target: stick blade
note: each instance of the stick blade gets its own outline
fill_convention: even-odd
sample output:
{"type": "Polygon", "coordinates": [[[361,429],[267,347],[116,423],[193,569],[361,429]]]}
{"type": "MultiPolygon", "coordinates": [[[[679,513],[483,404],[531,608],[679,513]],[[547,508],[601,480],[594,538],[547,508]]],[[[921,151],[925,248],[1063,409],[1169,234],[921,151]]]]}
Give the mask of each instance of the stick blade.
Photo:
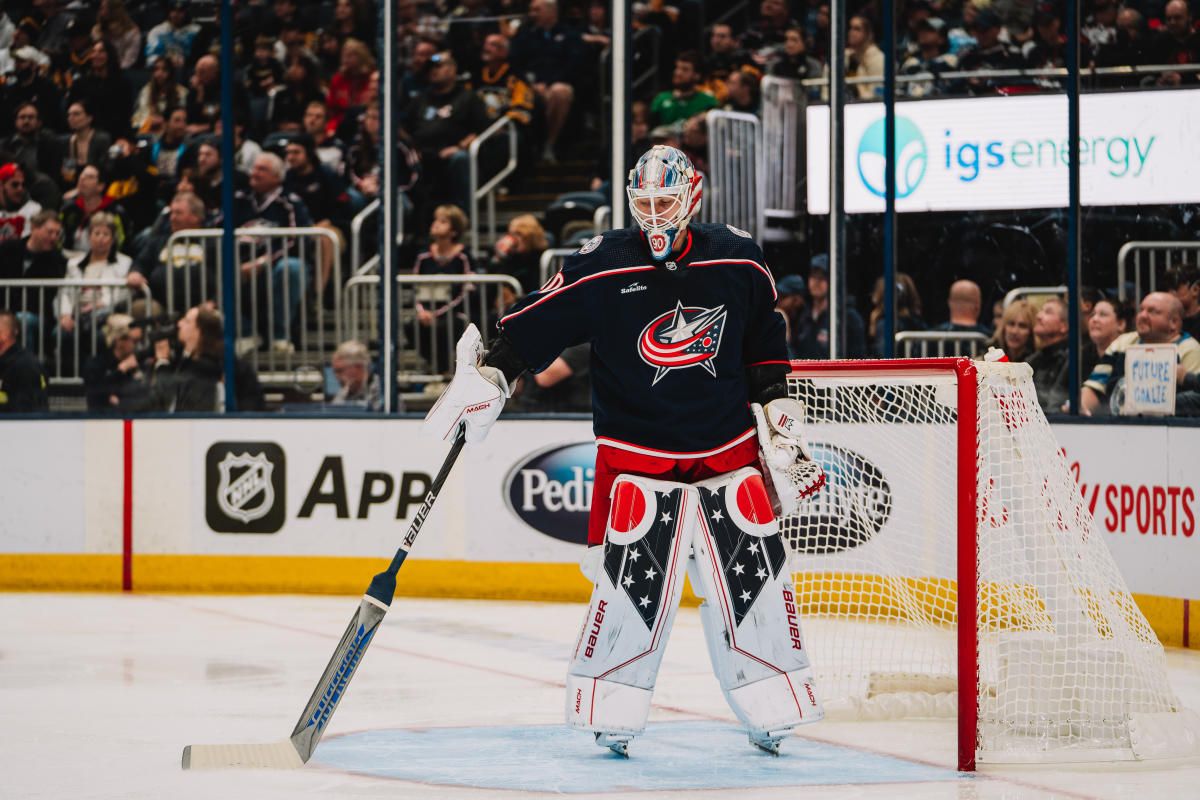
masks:
{"type": "Polygon", "coordinates": [[[295,769],[304,765],[304,761],[290,740],[275,743],[263,744],[189,745],[184,748],[182,756],[182,769],[189,770],[243,768],[256,769],[295,769]]]}

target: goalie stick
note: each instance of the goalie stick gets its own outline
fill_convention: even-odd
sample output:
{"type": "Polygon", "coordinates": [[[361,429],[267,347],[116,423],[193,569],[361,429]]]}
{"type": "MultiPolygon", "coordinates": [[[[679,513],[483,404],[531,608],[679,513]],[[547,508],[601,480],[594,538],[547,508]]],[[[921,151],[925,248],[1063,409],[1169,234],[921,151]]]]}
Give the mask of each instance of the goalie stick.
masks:
{"type": "Polygon", "coordinates": [[[235,768],[297,768],[309,760],[381,622],[393,601],[397,575],[465,443],[465,428],[460,426],[450,450],[388,567],[374,576],[324,672],[289,738],[283,741],[267,744],[190,745],[183,747],[182,769],[235,768]]]}

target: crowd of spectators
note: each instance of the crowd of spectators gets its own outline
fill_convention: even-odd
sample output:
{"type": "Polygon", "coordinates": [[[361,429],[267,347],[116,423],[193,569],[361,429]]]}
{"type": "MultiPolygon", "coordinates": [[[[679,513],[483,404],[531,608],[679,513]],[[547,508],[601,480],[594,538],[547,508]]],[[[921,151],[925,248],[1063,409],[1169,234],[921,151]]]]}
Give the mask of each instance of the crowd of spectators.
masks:
{"type": "MultiPolygon", "coordinates": [[[[43,343],[102,342],[109,314],[160,312],[170,284],[187,299],[168,310],[177,313],[219,301],[212,239],[170,244],[172,233],[220,224],[224,175],[219,138],[225,123],[234,127],[234,224],[253,227],[318,226],[345,245],[353,216],[380,193],[379,30],[376,0],[249,0],[235,5],[235,52],[221,53],[217,3],[201,0],[15,0],[0,7],[0,270],[5,278],[99,277],[125,280],[129,291],[74,291],[13,315],[19,337],[44,360],[55,356],[43,343]],[[232,120],[222,119],[221,69],[234,70],[232,120]]],[[[435,256],[400,268],[503,272],[517,276],[527,292],[537,284],[537,258],[549,242],[540,219],[519,220],[486,259],[436,258],[447,246],[434,236],[436,209],[469,207],[467,150],[486,127],[502,117],[512,121],[519,135],[520,177],[565,157],[592,157],[605,148],[600,133],[604,55],[612,39],[608,3],[600,0],[401,0],[392,45],[399,68],[399,179],[418,246],[435,256]]],[[[637,86],[631,110],[635,155],[651,143],[675,144],[706,169],[706,111],[717,108],[756,113],[763,76],[818,79],[830,71],[830,5],[822,0],[763,0],[739,11],[712,0],[653,0],[633,4],[635,72],[657,76],[637,86]]],[[[895,56],[904,95],[1011,93],[1054,87],[1054,77],[941,77],[951,71],[1062,66],[1064,3],[1005,0],[908,0],[898,6],[895,56]]],[[[1178,65],[1181,69],[1096,77],[1097,86],[1196,84],[1200,47],[1193,10],[1188,0],[1084,0],[1083,59],[1088,65],[1178,65]]],[[[293,351],[301,303],[331,303],[330,283],[350,273],[326,238],[302,254],[291,239],[269,256],[239,244],[239,275],[248,287],[241,307],[223,312],[238,321],[240,356],[257,349],[293,351]],[[273,306],[270,321],[248,303],[273,306]]],[[[849,77],[874,79],[884,72],[879,2],[850,3],[844,59],[849,77]]],[[[824,282],[817,267],[803,280],[802,295],[813,321],[792,332],[794,343],[821,344],[824,282]]],[[[924,329],[916,286],[906,276],[899,283],[900,329],[924,329]]],[[[880,349],[881,326],[874,311],[852,321],[851,341],[865,352],[880,349]]],[[[480,150],[483,172],[493,172],[507,155],[503,143],[491,140],[480,150]]],[[[865,101],[879,96],[879,83],[855,81],[852,96],[865,101]]],[[[808,90],[815,99],[825,90],[814,81],[808,90]]]]}

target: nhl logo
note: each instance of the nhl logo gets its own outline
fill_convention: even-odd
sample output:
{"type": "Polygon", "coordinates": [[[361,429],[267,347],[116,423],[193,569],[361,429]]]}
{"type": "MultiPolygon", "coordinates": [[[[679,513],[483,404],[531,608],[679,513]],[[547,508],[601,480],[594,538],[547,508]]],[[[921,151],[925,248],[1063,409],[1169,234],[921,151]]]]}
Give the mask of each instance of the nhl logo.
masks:
{"type": "Polygon", "coordinates": [[[227,453],[224,459],[218,463],[220,478],[216,495],[218,506],[227,516],[245,523],[262,518],[271,510],[274,502],[274,495],[271,477],[274,467],[263,453],[252,455],[248,453],[235,454],[227,453]]]}
{"type": "Polygon", "coordinates": [[[283,527],[286,507],[286,463],[282,448],[272,442],[217,442],[209,448],[206,457],[206,516],[210,529],[220,533],[275,533],[283,527]]]}

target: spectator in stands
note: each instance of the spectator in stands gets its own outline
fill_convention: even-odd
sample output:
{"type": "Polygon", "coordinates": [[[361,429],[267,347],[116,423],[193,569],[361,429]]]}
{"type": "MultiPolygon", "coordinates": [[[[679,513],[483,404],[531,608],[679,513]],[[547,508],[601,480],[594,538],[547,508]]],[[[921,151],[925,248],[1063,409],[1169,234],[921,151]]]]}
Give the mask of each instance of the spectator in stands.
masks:
{"type": "MultiPolygon", "coordinates": [[[[903,62],[897,74],[914,75],[927,72],[937,75],[943,72],[956,70],[958,63],[957,57],[948,51],[949,47],[945,33],[945,23],[936,17],[924,20],[916,29],[915,49],[903,62]]],[[[903,91],[910,97],[918,98],[952,91],[957,84],[946,85],[936,81],[913,81],[904,85],[903,91]]]]}
{"type": "Polygon", "coordinates": [[[151,169],[143,153],[129,138],[118,138],[109,151],[108,166],[109,185],[105,194],[122,205],[131,231],[140,231],[152,225],[159,212],[157,191],[158,177],[151,169]]]}
{"type": "Polygon", "coordinates": [[[982,306],[982,294],[979,286],[972,281],[964,279],[953,282],[950,288],[947,303],[949,314],[949,320],[935,327],[934,331],[963,332],[975,332],[990,336],[991,330],[979,322],[982,306]]]}
{"type": "Polygon", "coordinates": [[[41,206],[28,195],[24,170],[17,163],[9,163],[0,167],[0,242],[18,241],[29,236],[32,218],[42,210],[41,206]]]}
{"type": "Polygon", "coordinates": [[[189,4],[188,0],[167,0],[167,19],[148,32],[145,50],[145,56],[148,63],[160,58],[165,58],[177,69],[182,69],[190,59],[193,44],[199,31],[199,26],[190,22],[189,4]]]}
{"type": "Polygon", "coordinates": [[[429,87],[429,73],[433,56],[440,51],[438,43],[428,38],[421,38],[414,44],[407,68],[401,80],[401,106],[415,101],[418,96],[429,87]]]}
{"type": "Polygon", "coordinates": [[[697,88],[702,75],[702,63],[698,55],[693,51],[684,51],[676,57],[672,80],[672,90],[661,92],[653,98],[650,108],[652,126],[667,125],[682,121],[716,107],[718,102],[712,95],[697,88]]]}
{"type": "Polygon", "coordinates": [[[332,133],[328,108],[323,100],[317,99],[310,102],[305,109],[303,120],[303,130],[311,139],[319,161],[336,175],[342,175],[345,169],[345,146],[341,140],[332,133]]]}
{"type": "Polygon", "coordinates": [[[545,108],[546,120],[546,140],[543,152],[543,160],[553,162],[556,156],[555,149],[570,112],[575,92],[574,86],[579,81],[581,68],[579,57],[585,51],[578,33],[560,23],[557,0],[531,0],[529,6],[529,20],[521,26],[513,40],[512,62],[517,71],[529,78],[545,108]]]}
{"type": "Polygon", "coordinates": [[[74,82],[86,73],[90,58],[92,42],[89,25],[82,19],[72,16],[68,16],[63,30],[65,38],[65,47],[50,46],[39,38],[39,47],[51,55],[51,78],[64,90],[69,90],[74,82]]]}
{"type": "Polygon", "coordinates": [[[1027,300],[1016,300],[1005,309],[997,324],[991,345],[1001,348],[1010,362],[1024,361],[1033,353],[1035,346],[1033,331],[1036,319],[1036,311],[1027,300]]]}
{"type": "MultiPolygon", "coordinates": [[[[852,16],[849,21],[847,30],[845,60],[847,78],[856,77],[882,78],[884,70],[884,59],[882,51],[875,43],[874,31],[870,20],[864,16],[852,16]]],[[[854,85],[853,89],[859,99],[867,100],[875,98],[881,91],[881,82],[869,82],[854,85]]]]}
{"type": "Polygon", "coordinates": [[[127,285],[138,290],[148,285],[156,303],[166,303],[170,312],[175,312],[184,306],[185,301],[201,302],[216,299],[217,239],[180,241],[168,246],[172,233],[203,228],[206,209],[202,200],[194,193],[182,192],[175,195],[168,207],[168,224],[162,227],[156,226],[144,243],[127,277],[127,285]]]}
{"type": "MultiPolygon", "coordinates": [[[[155,343],[155,362],[151,384],[154,408],[162,411],[175,412],[183,411],[209,412],[222,410],[224,404],[223,329],[221,315],[205,306],[192,307],[178,322],[178,341],[182,351],[177,355],[173,354],[169,340],[163,339],[155,343]]],[[[263,393],[254,370],[239,359],[235,359],[235,381],[238,409],[244,411],[262,410],[264,406],[263,393]]]]}
{"type": "MultiPolygon", "coordinates": [[[[1200,36],[1194,29],[1188,4],[1183,0],[1171,0],[1166,4],[1163,14],[1165,26],[1150,43],[1150,60],[1156,64],[1195,64],[1200,62],[1200,36]]],[[[1197,83],[1197,73],[1182,73],[1173,71],[1161,73],[1156,84],[1163,86],[1172,86],[1197,83]]]]}
{"type": "Polygon", "coordinates": [[[741,49],[730,24],[720,22],[711,25],[708,39],[709,53],[703,64],[703,72],[705,76],[705,82],[701,88],[711,94],[720,102],[724,102],[726,95],[726,81],[731,73],[751,63],[751,57],[745,50],[741,49]]]}
{"type": "MultiPolygon", "coordinates": [[[[80,352],[91,353],[96,351],[95,336],[107,317],[118,307],[128,308],[129,294],[126,290],[109,287],[63,287],[58,293],[59,358],[69,360],[72,365],[69,371],[74,373],[75,338],[81,338],[80,352]]],[[[99,279],[125,280],[131,268],[131,258],[117,250],[118,221],[113,215],[100,211],[91,217],[88,227],[88,246],[84,254],[70,261],[67,266],[66,278],[94,280],[99,279]]]]}
{"type": "Polygon", "coordinates": [[[53,130],[60,129],[62,117],[62,95],[60,91],[50,79],[41,74],[39,62],[44,56],[33,46],[23,46],[13,52],[15,80],[6,81],[3,88],[4,108],[14,109],[27,102],[35,104],[40,112],[40,117],[46,126],[53,130]]]}
{"type": "MultiPolygon", "coordinates": [[[[272,348],[278,352],[292,352],[291,329],[308,283],[308,266],[299,257],[298,244],[294,238],[285,238],[268,249],[260,242],[250,250],[253,257],[241,259],[240,266],[242,280],[259,280],[258,305],[261,332],[265,332],[268,289],[265,271],[271,270],[270,293],[272,300],[271,310],[274,316],[269,333],[272,338],[272,348]]],[[[302,200],[295,195],[284,191],[285,167],[283,161],[274,153],[262,153],[255,160],[249,179],[249,191],[239,193],[235,199],[235,222],[238,227],[312,227],[312,220],[302,200]]],[[[250,311],[251,291],[243,290],[243,312],[250,311]]],[[[241,326],[247,340],[254,331],[254,327],[247,318],[241,326]]],[[[250,346],[249,340],[241,343],[243,350],[250,346]]]]}
{"type": "MultiPolygon", "coordinates": [[[[418,287],[416,293],[416,321],[422,330],[415,333],[421,354],[437,368],[448,366],[447,342],[454,342],[466,325],[462,313],[469,289],[464,285],[418,287]]],[[[428,250],[419,254],[414,262],[412,272],[419,275],[469,275],[475,272],[473,263],[463,241],[468,225],[468,218],[462,210],[452,205],[440,205],[434,211],[433,220],[429,229],[430,243],[428,250]]]]}
{"type": "Polygon", "coordinates": [[[43,128],[38,107],[33,102],[23,102],[15,110],[15,133],[0,145],[1,149],[11,154],[14,160],[24,171],[30,194],[42,198],[39,204],[57,206],[58,202],[48,203],[57,192],[61,201],[61,194],[52,175],[56,175],[62,158],[62,149],[58,136],[43,128]]]}
{"type": "Polygon", "coordinates": [[[897,60],[902,61],[909,56],[915,54],[918,49],[917,41],[920,30],[929,19],[939,19],[933,15],[933,9],[929,0],[909,0],[904,5],[901,16],[902,26],[900,35],[897,39],[896,48],[897,60]]]}
{"type": "Polygon", "coordinates": [[[1180,301],[1183,307],[1182,330],[1200,341],[1200,265],[1191,265],[1180,262],[1168,270],[1165,279],[1165,290],[1174,294],[1180,301]]]}
{"type": "Polygon", "coordinates": [[[1055,297],[1044,301],[1035,317],[1034,332],[1037,349],[1026,360],[1033,369],[1033,380],[1039,402],[1044,412],[1048,414],[1062,411],[1067,399],[1068,342],[1069,332],[1068,310],[1064,302],[1055,297]]]}
{"type": "Polygon", "coordinates": [[[819,61],[809,55],[803,27],[795,25],[786,31],[783,45],[769,64],[769,75],[798,80],[820,78],[824,73],[824,68],[819,61]]]}
{"type": "Polygon", "coordinates": [[[423,182],[432,203],[447,201],[462,208],[470,207],[468,146],[487,125],[487,112],[482,100],[473,92],[457,83],[457,67],[450,52],[444,51],[431,58],[430,87],[416,99],[411,109],[407,126],[420,155],[423,173],[429,178],[423,182]]]}
{"type": "MultiPolygon", "coordinates": [[[[519,280],[525,293],[533,292],[541,285],[540,268],[541,256],[549,245],[544,228],[536,217],[530,214],[516,216],[510,221],[506,234],[497,241],[494,256],[489,266],[489,272],[511,275],[519,280]]],[[[516,299],[506,294],[503,298],[504,308],[516,299]]]]}
{"type": "Polygon", "coordinates": [[[188,130],[188,120],[186,108],[178,107],[168,111],[162,131],[157,135],[150,135],[142,140],[147,144],[147,156],[150,164],[154,166],[161,177],[168,186],[172,185],[179,172],[179,168],[187,148],[188,130]]]}
{"type": "MultiPolygon", "coordinates": [[[[198,135],[208,133],[218,133],[221,112],[220,68],[218,58],[210,53],[197,59],[190,81],[185,106],[187,110],[188,135],[198,135]]],[[[251,119],[249,99],[241,82],[233,82],[233,111],[235,130],[244,129],[246,120],[251,119]]]]}
{"type": "Polygon", "coordinates": [[[518,383],[513,397],[514,405],[512,409],[527,413],[557,413],[586,412],[591,409],[590,358],[590,344],[582,344],[567,348],[543,370],[535,374],[529,372],[518,383]]]}
{"type": "Polygon", "coordinates": [[[283,67],[274,54],[275,39],[267,35],[261,33],[255,40],[254,53],[251,62],[246,66],[243,78],[246,91],[250,97],[264,101],[274,91],[280,87],[283,81],[283,67]]]}
{"type": "MultiPolygon", "coordinates": [[[[1116,14],[1116,34],[1112,40],[1095,48],[1091,59],[1096,67],[1138,66],[1149,63],[1149,50],[1150,38],[1146,29],[1144,18],[1136,9],[1122,6],[1116,14]]],[[[1135,74],[1097,76],[1097,85],[1105,87],[1135,87],[1143,80],[1143,76],[1135,74]]]]}
{"type": "Polygon", "coordinates": [[[480,62],[479,78],[475,83],[475,89],[485,104],[489,119],[493,121],[504,115],[513,120],[522,139],[527,138],[535,103],[535,96],[531,85],[512,70],[509,61],[509,43],[506,37],[498,33],[488,35],[484,40],[480,62]]]}
{"type": "Polygon", "coordinates": [[[1179,393],[1200,394],[1200,344],[1192,337],[1182,332],[1182,305],[1176,296],[1166,292],[1152,292],[1143,299],[1136,320],[1136,330],[1117,337],[1085,382],[1081,394],[1081,413],[1088,415],[1108,413],[1119,414],[1123,391],[1126,352],[1129,346],[1137,344],[1176,344],[1179,365],[1177,369],[1177,410],[1190,414],[1196,414],[1195,397],[1186,398],[1188,408],[1179,409],[1179,393]]]}
{"type": "MultiPolygon", "coordinates": [[[[66,261],[59,247],[62,228],[56,212],[42,209],[30,219],[30,233],[23,239],[11,239],[0,243],[0,280],[15,279],[44,280],[65,278],[66,261]]],[[[39,352],[43,351],[41,325],[54,319],[54,291],[31,293],[26,299],[26,307],[17,312],[23,328],[21,340],[28,343],[37,342],[39,352]]]]}
{"type": "Polygon", "coordinates": [[[130,69],[138,63],[142,54],[142,32],[131,17],[123,0],[101,0],[92,34],[94,38],[111,43],[118,57],[118,64],[121,69],[130,69]]]}
{"type": "Polygon", "coordinates": [[[1090,376],[1101,358],[1116,339],[1127,331],[1132,323],[1132,315],[1126,304],[1121,301],[1104,298],[1096,302],[1087,322],[1088,339],[1081,351],[1081,375],[1090,376]]]}
{"type": "Polygon", "coordinates": [[[88,63],[80,77],[72,83],[66,97],[67,106],[76,101],[83,101],[95,116],[94,125],[114,138],[128,133],[133,109],[132,91],[119,66],[119,57],[113,44],[103,40],[91,43],[88,63]]]}
{"type": "MultiPolygon", "coordinates": [[[[195,167],[191,177],[194,192],[204,203],[206,209],[215,209],[220,207],[223,188],[224,174],[219,146],[215,139],[209,139],[201,142],[196,148],[195,167]]],[[[233,173],[235,191],[244,190],[249,186],[246,174],[236,169],[233,173]]]]}
{"type": "Polygon", "coordinates": [[[187,90],[176,81],[173,67],[167,58],[159,58],[152,63],[150,70],[150,77],[147,83],[140,89],[131,120],[135,133],[156,133],[161,130],[170,111],[176,108],[185,108],[187,90]]]}
{"type": "MultiPolygon", "coordinates": [[[[355,138],[350,144],[347,155],[347,175],[354,189],[365,199],[372,199],[379,194],[380,170],[379,160],[380,114],[378,105],[372,105],[364,110],[361,124],[357,127],[355,138]]],[[[399,128],[397,144],[401,157],[398,161],[398,189],[409,190],[416,181],[419,159],[406,133],[399,128]]]]}
{"type": "Polygon", "coordinates": [[[1087,18],[1082,28],[1081,33],[1087,44],[1093,60],[1098,52],[1103,48],[1116,44],[1118,37],[1118,30],[1116,22],[1118,13],[1118,0],[1093,0],[1092,7],[1092,13],[1087,18]]]}
{"type": "Polygon", "coordinates": [[[340,69],[331,77],[327,101],[331,127],[336,128],[349,108],[363,105],[363,98],[368,88],[372,73],[376,70],[376,60],[364,43],[355,39],[348,39],[342,44],[340,69]]]}
{"type": "Polygon", "coordinates": [[[805,312],[807,288],[805,278],[794,274],[782,277],[776,283],[776,291],[777,295],[776,310],[784,317],[786,336],[790,358],[798,358],[798,343],[796,339],[796,333],[801,325],[800,316],[805,312]]]}
{"type": "MultiPolygon", "coordinates": [[[[345,249],[351,207],[344,180],[319,161],[312,138],[306,134],[298,134],[286,141],[285,152],[287,172],[283,187],[284,192],[299,197],[307,209],[314,225],[332,232],[340,242],[341,250],[345,249]]],[[[318,270],[316,288],[318,294],[323,293],[333,270],[335,255],[334,248],[328,239],[322,237],[318,242],[318,270]]]]}
{"type": "MultiPolygon", "coordinates": [[[[927,326],[922,317],[922,302],[914,281],[907,273],[897,272],[894,293],[896,311],[894,326],[894,333],[926,330],[927,326]]],[[[872,292],[872,309],[869,316],[868,331],[874,354],[882,356],[885,351],[884,306],[883,279],[878,278],[872,292]]]]}
{"type": "Polygon", "coordinates": [[[85,251],[91,247],[91,220],[95,214],[104,213],[112,217],[114,241],[113,246],[114,250],[122,246],[128,231],[128,226],[120,203],[106,193],[107,186],[98,167],[89,164],[81,170],[75,189],[65,195],[60,215],[64,231],[64,246],[69,249],[85,251]]]}
{"type": "Polygon", "coordinates": [[[297,131],[302,129],[307,110],[313,102],[320,102],[327,118],[327,110],[324,104],[325,94],[322,90],[319,72],[309,59],[299,58],[288,64],[284,72],[282,89],[275,95],[270,123],[272,130],[297,131]]]}
{"type": "Polygon", "coordinates": [[[86,362],[81,372],[83,380],[88,411],[92,413],[138,410],[145,406],[148,387],[147,376],[140,363],[136,351],[143,328],[133,328],[133,318],[127,314],[113,313],[104,321],[103,334],[106,347],[86,362]]]}
{"type": "MultiPolygon", "coordinates": [[[[365,0],[336,0],[333,17],[328,29],[336,35],[338,39],[343,41],[350,38],[365,42],[374,42],[376,38],[375,22],[376,16],[374,4],[369,6],[365,0]]],[[[483,3],[481,10],[485,16],[489,9],[483,3]]]]}
{"type": "MultiPolygon", "coordinates": [[[[697,171],[707,174],[708,170],[708,134],[706,114],[699,114],[690,118],[684,123],[680,136],[680,149],[689,157],[697,171]]],[[[746,75],[746,80],[753,80],[748,73],[740,73],[746,75]]],[[[645,151],[640,149],[639,154],[645,151]]]]}
{"type": "MultiPolygon", "coordinates": [[[[989,6],[976,14],[973,34],[977,44],[962,51],[959,56],[960,68],[965,71],[1019,69],[1023,66],[1019,52],[1008,42],[1001,39],[1001,19],[989,6]]],[[[968,84],[972,91],[987,91],[994,85],[992,77],[973,77],[968,79],[968,84]]]]}
{"type": "Polygon", "coordinates": [[[759,81],[755,73],[745,69],[732,72],[727,82],[727,100],[722,107],[726,110],[752,114],[758,114],[760,104],[759,81]]]}
{"type": "Polygon", "coordinates": [[[1038,5],[1033,16],[1033,37],[1020,47],[1025,66],[1032,69],[1060,67],[1065,66],[1065,53],[1066,39],[1061,30],[1061,21],[1053,3],[1043,2],[1038,5]]]}
{"type": "Polygon", "coordinates": [[[66,189],[75,185],[80,170],[86,165],[99,165],[103,163],[113,142],[111,135],[107,131],[98,130],[93,126],[94,120],[89,101],[75,101],[68,106],[67,118],[71,133],[66,140],[65,146],[66,152],[62,162],[59,178],[61,186],[66,189]]]}
{"type": "MultiPolygon", "coordinates": [[[[798,358],[813,359],[826,359],[830,358],[829,267],[828,255],[822,253],[812,257],[807,281],[808,295],[808,309],[798,316],[793,334],[795,351],[798,358]]],[[[846,307],[846,341],[842,343],[841,357],[854,358],[865,358],[867,353],[864,325],[862,318],[853,307],[846,307]]]]}
{"type": "Polygon", "coordinates": [[[0,414],[47,411],[46,378],[36,357],[21,345],[17,315],[12,310],[0,310],[0,414]]]}
{"type": "Polygon", "coordinates": [[[770,56],[770,49],[784,44],[786,30],[797,25],[796,21],[790,18],[788,7],[785,0],[762,0],[759,10],[759,19],[750,25],[741,38],[742,46],[752,53],[756,60],[763,62],[770,56]]]}
{"type": "Polygon", "coordinates": [[[339,345],[332,358],[332,371],[340,387],[338,391],[329,401],[331,405],[361,407],[369,411],[379,411],[383,408],[380,383],[377,375],[371,374],[369,353],[365,345],[355,340],[348,340],[339,345]]]}

